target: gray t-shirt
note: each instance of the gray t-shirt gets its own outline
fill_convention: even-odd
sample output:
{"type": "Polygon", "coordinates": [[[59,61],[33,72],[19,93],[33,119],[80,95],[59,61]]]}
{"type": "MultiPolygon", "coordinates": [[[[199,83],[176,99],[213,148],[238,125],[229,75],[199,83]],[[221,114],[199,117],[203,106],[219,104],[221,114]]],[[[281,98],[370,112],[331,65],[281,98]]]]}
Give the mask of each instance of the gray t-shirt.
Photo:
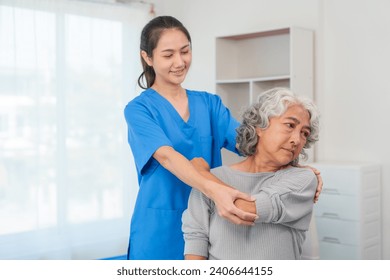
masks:
{"type": "Polygon", "coordinates": [[[276,172],[250,173],[238,171],[226,166],[222,166],[211,170],[212,173],[224,182],[243,192],[250,194],[256,198],[256,205],[258,218],[253,226],[236,225],[218,215],[214,202],[194,188],[190,195],[188,209],[184,212],[182,217],[185,242],[185,254],[190,254],[203,256],[209,259],[285,259],[300,259],[302,250],[302,244],[305,238],[305,233],[309,228],[313,207],[313,200],[317,185],[317,179],[315,175],[310,169],[291,167],[276,172]]]}

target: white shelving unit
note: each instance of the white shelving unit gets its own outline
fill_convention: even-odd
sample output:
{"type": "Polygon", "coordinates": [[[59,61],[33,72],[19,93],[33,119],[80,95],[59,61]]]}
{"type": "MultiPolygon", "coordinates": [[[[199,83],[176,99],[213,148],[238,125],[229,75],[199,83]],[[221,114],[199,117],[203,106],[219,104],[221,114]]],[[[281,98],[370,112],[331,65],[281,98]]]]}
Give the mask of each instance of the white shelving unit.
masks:
{"type": "MultiPolygon", "coordinates": [[[[264,91],[277,86],[290,88],[296,93],[313,99],[313,31],[297,27],[286,27],[270,30],[266,30],[253,33],[224,36],[216,38],[216,92],[231,111],[234,116],[239,120],[242,109],[255,101],[258,95],[264,91]]],[[[225,151],[223,155],[224,163],[236,162],[239,158],[225,151]]]]}
{"type": "Polygon", "coordinates": [[[319,170],[323,179],[324,187],[318,202],[314,208],[316,219],[319,242],[319,247],[320,259],[381,259],[381,201],[380,164],[358,163],[317,162],[311,164],[319,170]]]}

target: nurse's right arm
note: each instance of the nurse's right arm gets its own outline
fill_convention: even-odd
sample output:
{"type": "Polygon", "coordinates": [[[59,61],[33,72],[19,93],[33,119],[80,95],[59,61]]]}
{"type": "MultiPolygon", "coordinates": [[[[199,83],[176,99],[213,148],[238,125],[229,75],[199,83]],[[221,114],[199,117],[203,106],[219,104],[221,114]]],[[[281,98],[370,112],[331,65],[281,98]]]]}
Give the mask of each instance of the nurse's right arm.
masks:
{"type": "Polygon", "coordinates": [[[249,212],[246,212],[238,208],[234,205],[234,201],[240,198],[249,201],[254,201],[250,196],[224,184],[219,183],[203,176],[200,172],[196,170],[192,163],[181,154],[169,146],[162,146],[157,149],[153,155],[154,158],[165,168],[186,184],[197,189],[213,200],[218,210],[218,214],[235,224],[246,225],[252,225],[254,220],[257,218],[257,215],[249,212]]]}

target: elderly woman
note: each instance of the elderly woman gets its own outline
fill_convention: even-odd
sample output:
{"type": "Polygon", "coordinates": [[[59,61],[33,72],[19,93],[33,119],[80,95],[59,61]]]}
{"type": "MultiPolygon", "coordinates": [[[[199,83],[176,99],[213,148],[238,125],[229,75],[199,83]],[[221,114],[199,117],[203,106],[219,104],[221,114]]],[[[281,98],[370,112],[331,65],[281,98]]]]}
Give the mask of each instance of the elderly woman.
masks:
{"type": "Polygon", "coordinates": [[[311,169],[298,167],[299,156],[306,156],[305,149],[310,147],[318,139],[319,127],[319,114],[314,104],[310,101],[294,95],[290,90],[283,88],[276,88],[267,91],[260,95],[257,102],[244,111],[242,123],[237,130],[237,144],[240,151],[246,158],[242,161],[230,166],[223,166],[213,169],[209,174],[207,166],[194,162],[203,173],[234,187],[243,192],[249,193],[256,198],[255,203],[237,199],[235,203],[239,208],[255,212],[258,217],[254,222],[253,226],[242,226],[230,223],[218,215],[213,201],[208,198],[197,190],[192,190],[189,201],[188,208],[183,215],[183,229],[185,240],[185,259],[300,259],[305,233],[309,227],[313,206],[313,199],[317,185],[317,178],[311,169]]]}

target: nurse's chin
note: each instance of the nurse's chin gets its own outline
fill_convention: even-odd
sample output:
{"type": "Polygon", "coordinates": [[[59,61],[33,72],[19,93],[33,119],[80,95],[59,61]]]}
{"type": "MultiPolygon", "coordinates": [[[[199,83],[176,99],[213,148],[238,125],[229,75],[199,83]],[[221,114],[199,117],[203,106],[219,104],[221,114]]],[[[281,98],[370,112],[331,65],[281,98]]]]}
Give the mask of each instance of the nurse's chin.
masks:
{"type": "Polygon", "coordinates": [[[175,76],[171,79],[171,83],[176,85],[180,85],[184,82],[185,78],[185,76],[179,77],[175,76]]]}

